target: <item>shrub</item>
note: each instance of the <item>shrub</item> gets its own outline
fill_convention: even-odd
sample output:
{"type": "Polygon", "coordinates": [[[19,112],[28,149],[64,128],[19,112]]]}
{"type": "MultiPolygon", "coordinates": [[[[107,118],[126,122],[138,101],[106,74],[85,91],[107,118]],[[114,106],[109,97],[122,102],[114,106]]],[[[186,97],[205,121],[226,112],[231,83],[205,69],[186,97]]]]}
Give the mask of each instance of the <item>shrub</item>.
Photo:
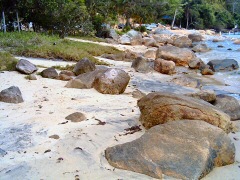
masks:
{"type": "Polygon", "coordinates": [[[6,52],[0,52],[0,71],[12,71],[16,69],[17,59],[14,58],[10,53],[6,52]]]}

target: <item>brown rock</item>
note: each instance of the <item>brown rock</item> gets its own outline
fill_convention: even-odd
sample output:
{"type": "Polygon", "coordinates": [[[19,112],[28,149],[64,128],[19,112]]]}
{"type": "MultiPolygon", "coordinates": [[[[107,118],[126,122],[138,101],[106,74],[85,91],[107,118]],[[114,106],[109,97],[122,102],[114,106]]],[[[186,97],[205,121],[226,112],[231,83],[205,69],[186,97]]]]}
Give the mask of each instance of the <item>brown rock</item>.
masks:
{"type": "Polygon", "coordinates": [[[16,103],[14,104],[20,103],[24,102],[23,101],[22,95],[20,89],[16,86],[12,86],[8,88],[1,91],[0,94],[0,102],[11,103],[16,103]]]}
{"type": "Polygon", "coordinates": [[[206,175],[215,167],[223,166],[234,163],[235,151],[234,145],[224,131],[203,121],[197,120],[180,120],[182,121],[169,122],[165,124],[156,126],[147,131],[143,136],[133,141],[107,148],[105,151],[105,156],[109,163],[111,165],[117,168],[128,170],[148,175],[154,178],[161,179],[163,174],[179,179],[191,179],[195,180],[200,179],[206,175]]]}
{"type": "Polygon", "coordinates": [[[166,60],[170,60],[174,62],[178,66],[188,66],[189,62],[194,58],[195,58],[195,54],[190,50],[186,48],[180,48],[172,46],[163,46],[159,48],[157,54],[157,58],[161,58],[166,60]]]}
{"type": "Polygon", "coordinates": [[[58,77],[58,75],[57,71],[53,68],[48,68],[46,69],[41,72],[41,76],[45,78],[49,78],[54,79],[58,77]]]}
{"type": "Polygon", "coordinates": [[[72,71],[64,70],[59,73],[60,75],[63,74],[69,76],[75,76],[75,75],[72,71]]]}
{"type": "Polygon", "coordinates": [[[72,79],[72,77],[64,74],[60,74],[58,78],[60,80],[64,81],[68,81],[72,79]]]}
{"type": "Polygon", "coordinates": [[[186,48],[191,46],[192,44],[192,40],[185,36],[179,36],[181,37],[177,37],[173,42],[173,45],[181,48],[186,48]]]}
{"type": "Polygon", "coordinates": [[[200,90],[200,91],[192,93],[184,94],[187,96],[193,97],[194,98],[201,99],[208,102],[214,102],[216,99],[216,95],[214,91],[212,90],[200,90]]]}
{"type": "Polygon", "coordinates": [[[143,43],[145,46],[158,47],[157,43],[154,38],[144,37],[143,39],[143,43]]]}
{"type": "Polygon", "coordinates": [[[130,76],[124,71],[120,69],[113,68],[109,68],[108,70],[101,74],[98,74],[95,79],[93,83],[93,87],[99,92],[105,94],[120,94],[124,92],[130,79],[130,76]]]}
{"type": "Polygon", "coordinates": [[[137,99],[141,99],[142,97],[146,96],[146,94],[137,89],[138,90],[133,91],[132,93],[132,97],[137,99]]]}
{"type": "Polygon", "coordinates": [[[64,118],[71,121],[72,122],[80,122],[86,120],[86,118],[84,114],[80,112],[77,112],[73,113],[69,115],[66,117],[64,118]]]}
{"type": "Polygon", "coordinates": [[[78,62],[75,66],[73,70],[73,71],[75,74],[76,75],[82,74],[85,73],[92,71],[94,71],[96,68],[94,63],[87,58],[84,58],[78,62]]]}
{"type": "Polygon", "coordinates": [[[168,74],[170,75],[175,73],[175,63],[173,61],[169,61],[162,59],[156,59],[154,62],[154,70],[163,74],[168,74]]]}
{"type": "Polygon", "coordinates": [[[208,52],[210,50],[207,46],[206,44],[198,44],[191,49],[195,52],[208,52]]]}
{"type": "Polygon", "coordinates": [[[174,78],[170,81],[178,85],[183,86],[195,88],[200,88],[198,87],[202,86],[201,81],[199,79],[195,79],[190,77],[178,77],[174,78]]]}
{"type": "Polygon", "coordinates": [[[203,36],[200,34],[190,34],[189,33],[188,38],[192,40],[192,42],[198,42],[203,40],[203,36]]]}
{"type": "Polygon", "coordinates": [[[135,69],[135,71],[143,73],[146,73],[150,71],[151,69],[149,63],[146,59],[142,57],[139,57],[135,59],[132,63],[131,67],[135,69]]]}
{"type": "Polygon", "coordinates": [[[204,63],[201,59],[196,57],[197,58],[192,59],[189,63],[189,65],[188,63],[189,68],[194,69],[199,69],[201,65],[202,66],[204,63]]]}
{"type": "Polygon", "coordinates": [[[213,75],[214,73],[209,67],[208,65],[204,65],[200,67],[200,70],[202,75],[213,75]]]}
{"type": "Polygon", "coordinates": [[[151,59],[154,59],[155,61],[156,57],[157,49],[149,49],[145,52],[144,57],[151,59]]]}
{"type": "Polygon", "coordinates": [[[219,109],[208,103],[197,99],[181,95],[166,93],[159,92],[157,93],[151,93],[137,101],[141,112],[140,120],[144,127],[148,129],[154,126],[159,124],[163,124],[169,121],[172,121],[184,119],[192,119],[192,120],[196,119],[205,121],[224,130],[226,132],[230,132],[232,125],[230,121],[230,117],[219,109]]]}

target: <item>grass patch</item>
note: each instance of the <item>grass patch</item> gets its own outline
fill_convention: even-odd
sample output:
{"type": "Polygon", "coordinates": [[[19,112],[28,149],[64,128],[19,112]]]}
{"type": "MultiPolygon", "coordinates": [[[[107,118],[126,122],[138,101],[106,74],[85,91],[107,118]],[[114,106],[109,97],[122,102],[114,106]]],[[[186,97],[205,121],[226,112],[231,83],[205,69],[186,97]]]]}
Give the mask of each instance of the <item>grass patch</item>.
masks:
{"type": "Polygon", "coordinates": [[[13,54],[20,56],[32,57],[36,58],[57,59],[61,59],[67,61],[78,61],[85,57],[89,58],[91,60],[97,64],[100,63],[94,56],[99,56],[103,54],[113,54],[121,52],[115,48],[107,46],[103,46],[91,43],[76,42],[65,39],[61,39],[56,36],[49,36],[42,34],[31,32],[20,32],[22,33],[14,32],[11,33],[0,33],[0,47],[8,51],[13,54]]]}
{"type": "Polygon", "coordinates": [[[16,69],[16,65],[18,61],[18,60],[13,57],[10,53],[6,52],[0,52],[0,71],[12,71],[16,69]]]}
{"type": "Polygon", "coordinates": [[[63,66],[57,65],[59,66],[53,66],[51,67],[59,70],[64,70],[73,71],[73,70],[75,66],[76,65],[69,65],[63,66]]]}

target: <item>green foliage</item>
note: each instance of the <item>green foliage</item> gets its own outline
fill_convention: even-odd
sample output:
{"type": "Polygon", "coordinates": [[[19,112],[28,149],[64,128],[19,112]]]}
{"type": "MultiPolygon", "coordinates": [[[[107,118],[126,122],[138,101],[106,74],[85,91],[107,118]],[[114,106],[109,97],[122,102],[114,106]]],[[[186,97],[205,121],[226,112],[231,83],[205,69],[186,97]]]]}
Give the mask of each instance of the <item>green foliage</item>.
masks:
{"type": "Polygon", "coordinates": [[[137,31],[144,32],[148,31],[147,30],[145,26],[140,26],[134,29],[137,31]]]}
{"type": "Polygon", "coordinates": [[[16,69],[17,59],[14,58],[10,53],[6,52],[0,52],[0,71],[12,71],[16,69]]]}
{"type": "Polygon", "coordinates": [[[131,27],[129,26],[124,26],[124,29],[123,27],[122,32],[126,33],[127,32],[131,30],[131,27]]]}
{"type": "Polygon", "coordinates": [[[52,59],[60,59],[68,61],[78,61],[83,58],[86,57],[94,62],[99,63],[99,61],[93,56],[99,56],[103,54],[112,54],[120,52],[112,47],[99,45],[90,43],[76,42],[64,39],[61,39],[55,36],[49,36],[41,34],[33,33],[13,33],[1,34],[0,32],[0,48],[4,48],[12,53],[20,56],[33,57],[52,59]]]}

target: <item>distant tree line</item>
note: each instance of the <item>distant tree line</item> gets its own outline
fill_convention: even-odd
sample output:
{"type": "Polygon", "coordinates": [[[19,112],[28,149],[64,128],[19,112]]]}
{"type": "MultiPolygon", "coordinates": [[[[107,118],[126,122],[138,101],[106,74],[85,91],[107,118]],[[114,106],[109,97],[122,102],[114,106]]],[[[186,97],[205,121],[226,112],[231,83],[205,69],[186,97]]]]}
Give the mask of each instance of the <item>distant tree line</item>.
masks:
{"type": "Polygon", "coordinates": [[[225,28],[233,28],[236,24],[240,25],[240,0],[50,0],[1,0],[0,4],[1,16],[1,30],[6,31],[21,30],[21,24],[32,22],[34,31],[46,31],[54,33],[58,33],[60,37],[64,37],[65,35],[80,32],[84,35],[94,34],[100,36],[104,30],[104,24],[114,25],[118,23],[118,17],[120,16],[126,19],[126,26],[131,26],[130,19],[133,19],[135,23],[141,24],[154,22],[159,23],[175,25],[179,27],[187,28],[202,29],[213,28],[219,30],[225,28]]]}

